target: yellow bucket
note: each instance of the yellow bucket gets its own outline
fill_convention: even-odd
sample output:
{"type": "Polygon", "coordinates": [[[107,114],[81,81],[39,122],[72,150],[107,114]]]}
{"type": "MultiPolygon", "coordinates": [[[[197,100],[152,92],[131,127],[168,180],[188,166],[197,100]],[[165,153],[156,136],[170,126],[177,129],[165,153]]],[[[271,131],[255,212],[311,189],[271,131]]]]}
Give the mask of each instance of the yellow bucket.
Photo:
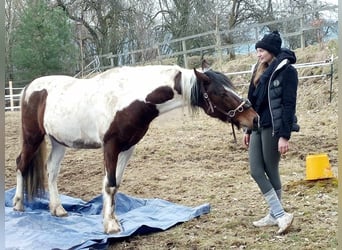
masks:
{"type": "Polygon", "coordinates": [[[324,179],[333,177],[333,175],[329,161],[328,155],[326,154],[317,154],[315,155],[308,155],[306,158],[306,179],[309,180],[324,179]]]}

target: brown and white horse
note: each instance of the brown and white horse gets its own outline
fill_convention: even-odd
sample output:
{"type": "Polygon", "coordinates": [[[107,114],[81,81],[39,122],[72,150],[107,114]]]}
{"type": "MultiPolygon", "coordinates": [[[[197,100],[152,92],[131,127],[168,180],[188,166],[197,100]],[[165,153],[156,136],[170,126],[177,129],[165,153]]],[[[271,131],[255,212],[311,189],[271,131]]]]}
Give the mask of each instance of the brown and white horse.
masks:
{"type": "MultiPolygon", "coordinates": [[[[225,122],[229,122],[239,127],[253,128],[258,122],[258,115],[250,106],[249,102],[236,94],[231,83],[227,77],[221,73],[211,70],[202,71],[185,69],[178,66],[143,66],[115,68],[104,72],[90,79],[77,79],[67,76],[49,76],[38,78],[25,87],[22,94],[21,102],[22,149],[16,160],[17,168],[17,184],[16,193],[13,199],[14,210],[23,211],[24,207],[23,203],[24,197],[30,199],[44,193],[45,164],[47,165],[48,177],[48,188],[50,195],[50,201],[49,205],[51,214],[57,216],[66,216],[67,214],[60,201],[57,186],[57,179],[60,169],[60,165],[67,147],[80,149],[103,148],[105,171],[103,182],[103,224],[105,233],[115,233],[120,231],[120,226],[115,214],[115,201],[114,196],[120,185],[124,170],[133,152],[135,145],[140,141],[147,131],[152,120],[162,114],[179,107],[188,106],[191,111],[196,111],[200,107],[210,116],[217,118],[225,122]],[[47,161],[45,160],[46,136],[51,140],[51,151],[47,161]]],[[[202,68],[208,67],[204,61],[202,68]]]]}

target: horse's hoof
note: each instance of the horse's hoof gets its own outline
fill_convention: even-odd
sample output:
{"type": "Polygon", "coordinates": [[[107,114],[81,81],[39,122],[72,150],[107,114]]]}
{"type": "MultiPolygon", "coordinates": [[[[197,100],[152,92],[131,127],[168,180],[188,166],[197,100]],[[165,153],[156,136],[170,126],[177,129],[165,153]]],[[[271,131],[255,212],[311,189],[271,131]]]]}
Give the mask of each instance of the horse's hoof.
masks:
{"type": "Polygon", "coordinates": [[[13,205],[13,210],[16,211],[23,212],[24,210],[24,209],[23,205],[18,204],[14,206],[13,205]]]}
{"type": "Polygon", "coordinates": [[[50,208],[50,211],[53,216],[62,217],[64,217],[68,215],[66,211],[63,207],[62,205],[59,205],[53,208],[50,208]]]}
{"type": "Polygon", "coordinates": [[[66,217],[68,214],[62,206],[61,206],[57,208],[56,212],[56,216],[59,217],[66,217]]]}
{"type": "Polygon", "coordinates": [[[110,234],[115,234],[120,232],[121,231],[120,227],[115,219],[112,219],[110,220],[105,223],[104,224],[104,229],[105,233],[110,234]]]}
{"type": "Polygon", "coordinates": [[[14,198],[13,201],[13,210],[16,211],[24,211],[24,207],[21,199],[19,198],[14,198]]]}

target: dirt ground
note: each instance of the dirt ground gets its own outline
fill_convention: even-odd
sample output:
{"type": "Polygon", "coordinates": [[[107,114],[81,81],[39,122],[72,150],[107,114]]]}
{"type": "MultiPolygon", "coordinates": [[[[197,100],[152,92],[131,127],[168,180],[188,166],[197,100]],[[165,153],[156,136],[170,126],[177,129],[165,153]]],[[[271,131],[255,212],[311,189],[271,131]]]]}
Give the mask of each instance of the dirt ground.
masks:
{"type": "MultiPolygon", "coordinates": [[[[337,90],[334,89],[333,100],[329,103],[329,84],[325,83],[301,83],[298,93],[298,104],[297,113],[301,131],[292,135],[290,152],[283,156],[280,167],[284,190],[283,199],[285,210],[294,213],[295,219],[292,227],[288,234],[277,236],[275,227],[261,229],[253,227],[252,222],[267,213],[267,207],[259,190],[249,174],[247,150],[242,147],[242,131],[237,131],[238,144],[234,144],[230,125],[215,120],[201,113],[195,118],[180,110],[175,110],[156,119],[152,124],[147,134],[139,144],[125,172],[120,191],[133,196],[145,198],[160,198],[184,205],[195,206],[205,203],[211,203],[211,212],[193,220],[176,226],[164,232],[141,236],[136,236],[111,244],[110,249],[337,249],[338,187],[336,178],[314,181],[305,181],[306,167],[306,156],[310,154],[324,153],[328,154],[334,175],[337,177],[337,90]]],[[[101,193],[103,173],[103,158],[101,150],[76,150],[68,149],[62,164],[62,168],[59,178],[59,187],[60,193],[88,200],[101,193]]],[[[19,152],[19,112],[6,112],[5,119],[6,189],[15,187],[15,159],[19,152]]],[[[245,91],[238,88],[238,93],[245,91]]]]}

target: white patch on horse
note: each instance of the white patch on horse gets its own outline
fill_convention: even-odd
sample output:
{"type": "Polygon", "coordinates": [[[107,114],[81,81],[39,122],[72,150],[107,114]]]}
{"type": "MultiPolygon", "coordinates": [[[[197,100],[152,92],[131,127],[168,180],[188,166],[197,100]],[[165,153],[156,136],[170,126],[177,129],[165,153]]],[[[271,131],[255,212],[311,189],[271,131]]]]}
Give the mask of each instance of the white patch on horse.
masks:
{"type": "Polygon", "coordinates": [[[232,89],[226,86],[224,86],[225,89],[230,92],[233,93],[233,94],[241,99],[243,98],[232,89]]]}
{"type": "Polygon", "coordinates": [[[132,155],[134,151],[135,146],[132,146],[131,148],[125,151],[119,153],[117,162],[116,175],[116,184],[119,186],[121,184],[122,178],[125,168],[127,165],[128,161],[132,155]]]}
{"type": "Polygon", "coordinates": [[[24,197],[24,192],[23,194],[24,186],[23,184],[24,180],[22,174],[20,170],[17,170],[17,183],[15,195],[13,200],[13,204],[14,210],[19,211],[24,211],[23,201],[24,197]]]}

